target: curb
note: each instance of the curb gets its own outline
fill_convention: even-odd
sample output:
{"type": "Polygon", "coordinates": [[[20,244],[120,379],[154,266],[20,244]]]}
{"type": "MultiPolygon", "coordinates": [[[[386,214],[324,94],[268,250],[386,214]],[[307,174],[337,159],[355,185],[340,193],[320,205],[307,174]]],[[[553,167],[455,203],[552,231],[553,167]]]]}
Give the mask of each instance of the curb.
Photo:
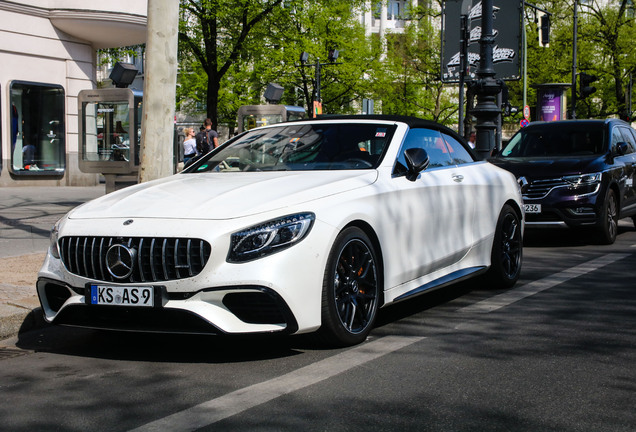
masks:
{"type": "MultiPolygon", "coordinates": [[[[35,330],[42,328],[46,325],[41,307],[33,307],[25,305],[19,305],[17,301],[16,304],[0,304],[0,340],[11,338],[28,331],[35,330]]],[[[32,303],[31,298],[19,303],[32,303]]],[[[37,296],[33,299],[37,302],[37,296]]]]}

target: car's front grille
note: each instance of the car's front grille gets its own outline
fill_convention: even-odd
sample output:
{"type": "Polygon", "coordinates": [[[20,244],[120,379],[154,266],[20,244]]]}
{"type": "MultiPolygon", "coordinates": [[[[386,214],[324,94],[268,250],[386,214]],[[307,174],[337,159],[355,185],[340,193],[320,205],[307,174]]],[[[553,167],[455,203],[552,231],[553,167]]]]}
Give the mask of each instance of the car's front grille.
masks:
{"type": "Polygon", "coordinates": [[[201,272],[210,257],[211,247],[209,243],[204,240],[183,238],[119,237],[94,237],[74,236],[72,237],[62,237],[59,241],[60,256],[65,267],[71,273],[91,279],[113,282],[160,282],[181,279],[195,276],[201,272]],[[106,255],[110,247],[117,244],[124,245],[133,252],[132,257],[132,273],[124,278],[115,278],[107,268],[106,255]]]}
{"type": "Polygon", "coordinates": [[[548,195],[554,188],[563,187],[567,187],[569,184],[565,180],[561,179],[548,179],[544,180],[535,180],[531,182],[526,186],[522,192],[524,198],[533,199],[537,199],[542,198],[548,195]]]}

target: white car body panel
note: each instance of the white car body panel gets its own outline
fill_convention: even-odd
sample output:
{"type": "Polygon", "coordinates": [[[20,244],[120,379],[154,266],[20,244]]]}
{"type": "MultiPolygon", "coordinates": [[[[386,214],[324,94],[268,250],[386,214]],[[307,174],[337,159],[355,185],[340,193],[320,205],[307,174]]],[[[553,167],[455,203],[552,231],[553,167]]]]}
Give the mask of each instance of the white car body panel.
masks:
{"type": "Polygon", "coordinates": [[[133,186],[94,200],[90,206],[82,206],[71,213],[73,218],[84,218],[137,217],[176,219],[201,219],[218,220],[238,218],[287,207],[296,203],[308,202],[373,183],[377,178],[376,171],[358,171],[354,172],[336,171],[324,171],[308,176],[301,172],[252,172],[204,173],[195,175],[180,174],[155,181],[133,186]]]}

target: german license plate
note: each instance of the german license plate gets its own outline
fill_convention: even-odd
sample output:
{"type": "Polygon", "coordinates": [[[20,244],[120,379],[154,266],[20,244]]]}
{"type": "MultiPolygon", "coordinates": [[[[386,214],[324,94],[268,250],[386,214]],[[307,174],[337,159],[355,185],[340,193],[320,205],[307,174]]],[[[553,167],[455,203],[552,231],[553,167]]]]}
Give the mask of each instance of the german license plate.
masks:
{"type": "Polygon", "coordinates": [[[90,285],[90,304],[97,305],[129,306],[138,307],[154,307],[154,296],[153,287],[128,287],[118,286],[96,285],[90,285]]]}
{"type": "Polygon", "coordinates": [[[541,204],[524,204],[524,209],[525,213],[541,213],[541,204]]]}

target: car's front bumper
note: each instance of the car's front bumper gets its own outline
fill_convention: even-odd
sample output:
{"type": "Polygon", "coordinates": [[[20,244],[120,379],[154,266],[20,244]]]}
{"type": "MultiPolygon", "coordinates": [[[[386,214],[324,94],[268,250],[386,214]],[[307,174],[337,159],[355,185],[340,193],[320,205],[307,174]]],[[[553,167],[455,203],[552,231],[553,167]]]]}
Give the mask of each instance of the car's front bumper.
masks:
{"type": "Polygon", "coordinates": [[[299,329],[296,319],[284,300],[273,290],[265,287],[251,286],[218,288],[189,293],[168,293],[164,287],[159,286],[155,287],[157,301],[153,307],[147,308],[124,306],[92,305],[88,300],[88,291],[75,288],[56,280],[39,278],[37,288],[46,319],[57,324],[102,329],[170,333],[217,334],[232,333],[269,333],[273,332],[294,333],[299,329]]]}
{"type": "Polygon", "coordinates": [[[598,224],[602,207],[601,190],[591,194],[577,195],[569,194],[566,189],[552,191],[547,197],[539,199],[530,199],[524,196],[524,204],[537,204],[541,205],[541,213],[530,213],[526,212],[525,216],[526,220],[525,228],[550,228],[559,227],[568,228],[590,226],[598,224]]]}
{"type": "MultiPolygon", "coordinates": [[[[204,269],[195,277],[157,282],[129,283],[117,283],[97,280],[70,273],[60,259],[48,254],[39,275],[37,290],[46,320],[52,323],[106,329],[187,333],[216,333],[229,334],[278,332],[283,333],[310,332],[320,327],[322,284],[329,247],[335,235],[333,228],[317,220],[308,236],[292,247],[262,258],[242,263],[228,263],[226,259],[234,224],[228,221],[216,223],[189,221],[187,225],[180,221],[165,221],[135,220],[135,235],[156,235],[158,222],[162,233],[168,232],[178,237],[196,236],[207,240],[212,246],[210,257],[204,269]],[[154,307],[149,308],[90,304],[87,288],[94,283],[113,286],[152,286],[155,293],[154,307]]],[[[76,235],[114,235],[131,236],[132,232],[124,232],[122,220],[110,221],[75,221],[62,228],[61,236],[76,235]]]]}

